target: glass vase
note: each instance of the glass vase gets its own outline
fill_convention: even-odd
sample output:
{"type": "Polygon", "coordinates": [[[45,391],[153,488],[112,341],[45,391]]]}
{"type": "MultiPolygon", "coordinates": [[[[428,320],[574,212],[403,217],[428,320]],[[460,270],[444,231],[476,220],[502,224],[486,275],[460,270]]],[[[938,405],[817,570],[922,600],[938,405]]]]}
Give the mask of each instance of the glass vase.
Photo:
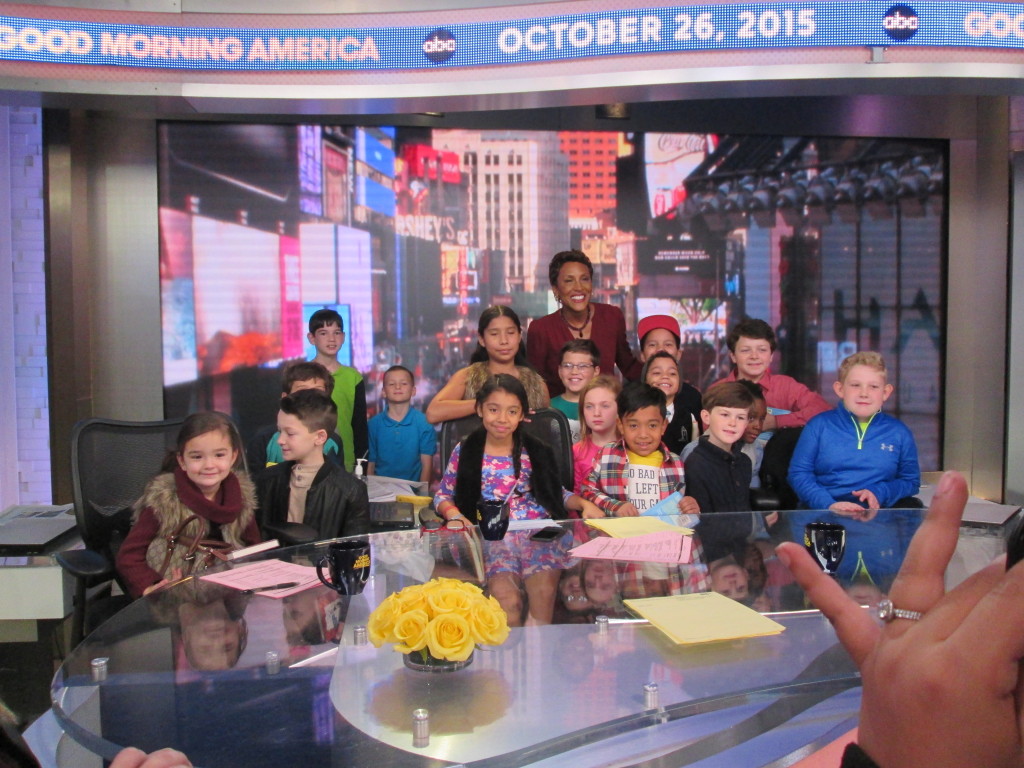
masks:
{"type": "Polygon", "coordinates": [[[416,671],[436,673],[445,672],[454,672],[469,666],[473,660],[473,653],[465,661],[453,661],[435,658],[425,649],[421,651],[416,651],[403,655],[403,662],[406,667],[416,671]]]}

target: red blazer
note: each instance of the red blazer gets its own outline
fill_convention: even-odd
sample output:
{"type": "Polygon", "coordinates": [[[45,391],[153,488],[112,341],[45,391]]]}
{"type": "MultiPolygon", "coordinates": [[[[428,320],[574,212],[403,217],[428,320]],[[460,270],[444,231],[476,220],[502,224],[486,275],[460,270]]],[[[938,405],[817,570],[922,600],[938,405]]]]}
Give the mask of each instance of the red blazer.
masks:
{"type": "MultiPolygon", "coordinates": [[[[641,375],[642,365],[635,356],[627,341],[624,315],[619,308],[609,304],[590,302],[594,312],[592,321],[591,338],[600,351],[602,372],[611,373],[616,365],[625,380],[637,380],[641,375]]],[[[535,320],[530,324],[527,335],[527,359],[545,380],[552,398],[562,393],[564,388],[558,376],[558,366],[560,362],[560,351],[564,344],[577,336],[565,323],[559,311],[535,320]]]]}

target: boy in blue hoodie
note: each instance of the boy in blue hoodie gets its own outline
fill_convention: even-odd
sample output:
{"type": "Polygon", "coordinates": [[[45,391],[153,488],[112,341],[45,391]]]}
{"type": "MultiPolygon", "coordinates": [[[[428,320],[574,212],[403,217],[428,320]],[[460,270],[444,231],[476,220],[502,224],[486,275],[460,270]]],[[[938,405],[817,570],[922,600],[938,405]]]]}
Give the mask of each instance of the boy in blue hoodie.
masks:
{"type": "Polygon", "coordinates": [[[888,382],[884,359],[877,352],[859,352],[846,358],[839,368],[839,380],[832,386],[842,402],[834,409],[817,415],[809,421],[799,439],[790,464],[789,483],[800,499],[801,506],[810,509],[827,509],[840,515],[871,519],[878,509],[920,505],[908,500],[920,489],[920,471],[916,446],[912,433],[900,420],[881,412],[882,405],[892,394],[894,387],[888,382]]]}

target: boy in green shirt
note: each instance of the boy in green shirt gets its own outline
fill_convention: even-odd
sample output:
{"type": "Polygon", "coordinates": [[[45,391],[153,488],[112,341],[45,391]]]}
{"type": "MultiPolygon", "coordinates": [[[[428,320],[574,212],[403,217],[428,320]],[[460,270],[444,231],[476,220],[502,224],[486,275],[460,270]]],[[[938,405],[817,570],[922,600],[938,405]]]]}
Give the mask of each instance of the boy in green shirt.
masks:
{"type": "Polygon", "coordinates": [[[345,339],[344,324],[340,314],[334,310],[325,308],[314,312],[309,321],[308,340],[318,351],[313,361],[323,365],[331,374],[335,382],[331,396],[338,410],[337,431],[343,440],[344,465],[350,472],[354,470],[356,458],[365,457],[368,449],[365,384],[360,373],[353,368],[339,363],[337,357],[345,339]]]}

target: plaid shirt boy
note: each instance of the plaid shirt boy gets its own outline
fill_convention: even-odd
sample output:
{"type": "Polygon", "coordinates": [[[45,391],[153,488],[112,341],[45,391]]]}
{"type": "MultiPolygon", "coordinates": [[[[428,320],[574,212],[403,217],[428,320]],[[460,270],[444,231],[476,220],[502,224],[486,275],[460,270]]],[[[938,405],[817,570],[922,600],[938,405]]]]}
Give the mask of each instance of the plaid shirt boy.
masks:
{"type": "MultiPolygon", "coordinates": [[[[628,501],[628,458],[624,441],[620,440],[602,448],[595,460],[593,467],[581,485],[581,495],[586,499],[596,504],[608,516],[614,516],[628,501]]],[[[684,470],[682,461],[662,443],[660,449],[664,458],[660,474],[660,499],[663,499],[675,491],[680,484],[684,482],[684,470]]]]}
{"type": "MultiPolygon", "coordinates": [[[[580,495],[595,504],[609,516],[614,516],[629,500],[628,458],[624,441],[620,440],[602,448],[595,461],[592,469],[582,483],[580,495]]],[[[654,594],[683,594],[708,591],[710,587],[701,544],[698,536],[694,535],[692,549],[692,565],[681,565],[677,567],[666,567],[667,582],[664,593],[659,591],[654,594]]],[[[684,481],[684,469],[682,461],[662,443],[660,447],[664,459],[659,476],[659,499],[663,499],[672,494],[684,481]]],[[[636,597],[651,594],[644,583],[643,566],[636,563],[620,565],[624,570],[621,574],[623,595],[627,597],[636,597]]]]}

